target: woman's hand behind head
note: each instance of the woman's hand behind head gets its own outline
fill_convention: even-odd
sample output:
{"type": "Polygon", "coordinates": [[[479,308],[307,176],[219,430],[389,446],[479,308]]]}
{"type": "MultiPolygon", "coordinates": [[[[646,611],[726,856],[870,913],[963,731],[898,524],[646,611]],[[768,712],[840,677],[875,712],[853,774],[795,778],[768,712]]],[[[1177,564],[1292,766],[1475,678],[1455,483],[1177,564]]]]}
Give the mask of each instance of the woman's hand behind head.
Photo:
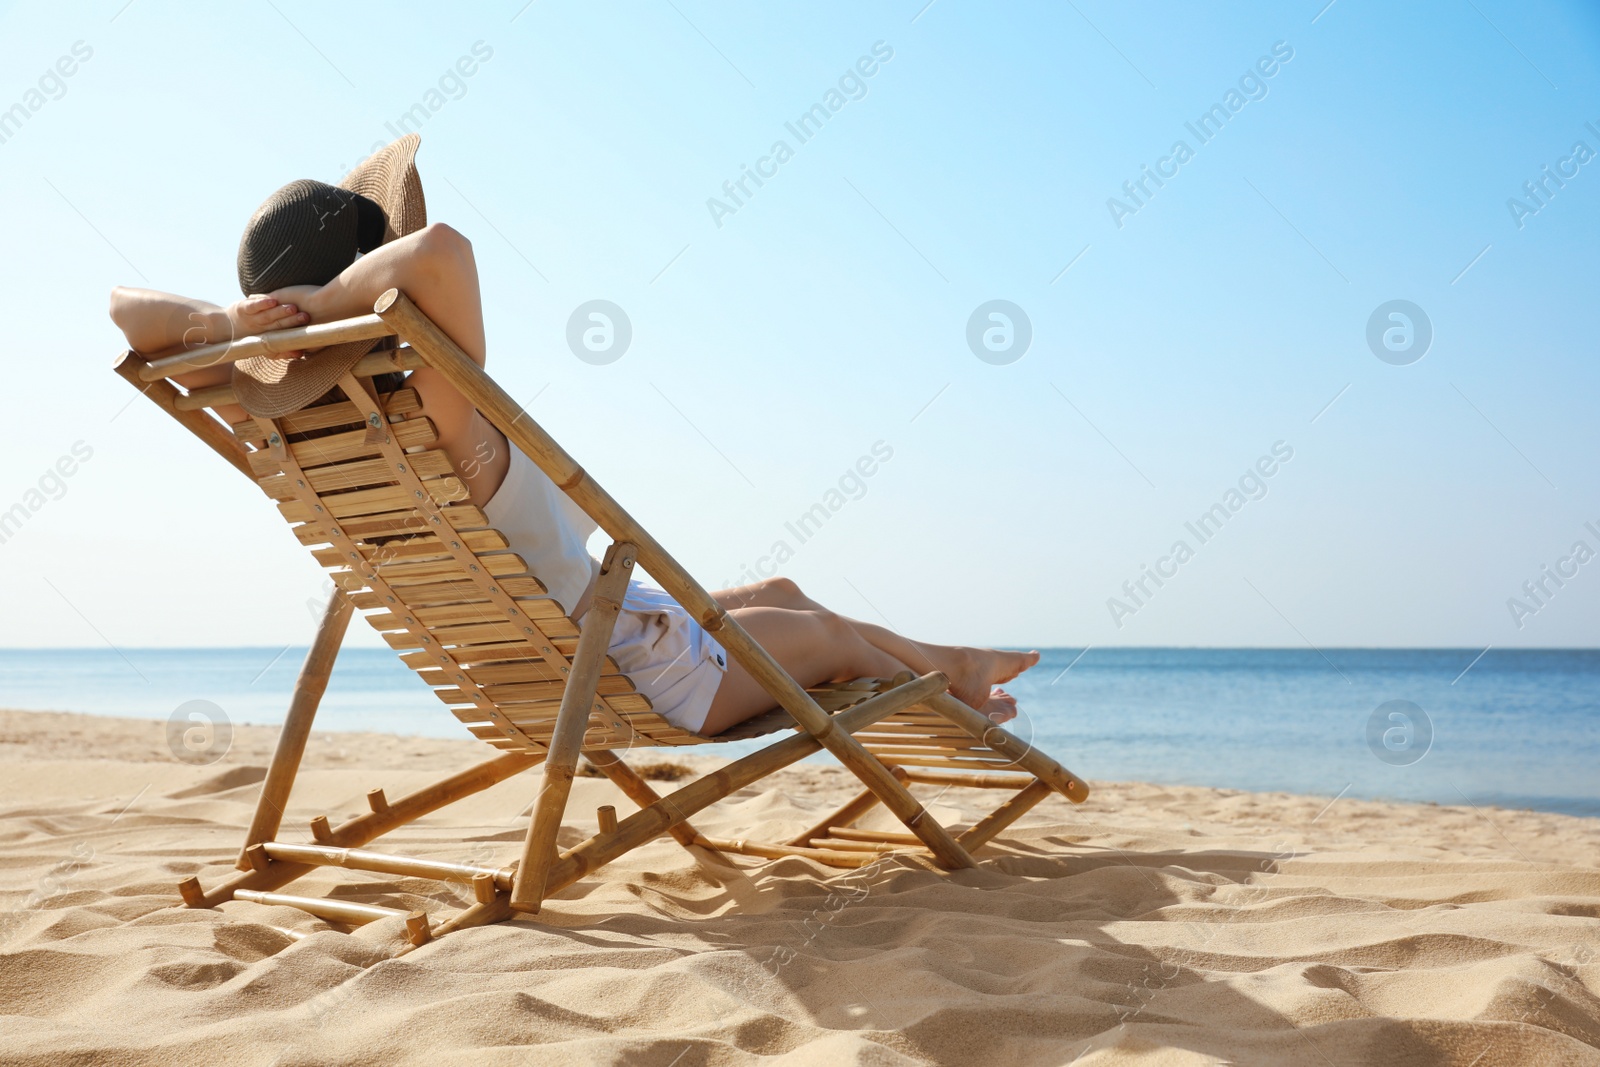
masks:
{"type": "MultiPolygon", "coordinates": [[[[277,330],[307,325],[311,321],[309,314],[299,308],[293,298],[295,290],[315,290],[314,286],[296,286],[267,295],[253,295],[235,302],[226,308],[226,314],[231,325],[234,339],[258,335],[277,330]]],[[[302,351],[278,353],[276,358],[298,358],[302,351]]]]}

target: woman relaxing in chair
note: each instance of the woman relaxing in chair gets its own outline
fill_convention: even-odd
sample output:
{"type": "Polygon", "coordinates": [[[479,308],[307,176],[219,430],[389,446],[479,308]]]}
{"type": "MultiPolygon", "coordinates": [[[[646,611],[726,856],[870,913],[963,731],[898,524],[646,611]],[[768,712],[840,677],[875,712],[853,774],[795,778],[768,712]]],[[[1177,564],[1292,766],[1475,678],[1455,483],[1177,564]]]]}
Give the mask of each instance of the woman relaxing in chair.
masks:
{"type": "MultiPolygon", "coordinates": [[[[111,315],[133,349],[147,357],[286,328],[368,314],[383,291],[398,288],[481,367],[487,358],[478,279],[470,241],[444,224],[427,225],[414,157],[418,139],[411,134],[371,157],[337,187],[302,180],[283,188],[255,213],[240,246],[239,275],[245,298],[225,307],[153,291],[118,287],[111,295],[111,315]]],[[[792,580],[780,577],[712,594],[800,685],[937,670],[948,676],[952,695],[1001,723],[1016,716],[1016,700],[995,686],[1034,666],[1039,654],[936,645],[907,639],[879,626],[844,618],[805,596],[792,580]]],[[[406,378],[471,496],[572,618],[582,621],[600,567],[584,547],[597,526],[437,371],[424,367],[406,378]]],[[[771,696],[666,593],[634,580],[616,622],[610,653],[666,720],[708,737],[772,708],[771,696]]],[[[232,425],[252,414],[274,417],[315,402],[373,342],[246,360],[177,377],[190,390],[232,381],[243,406],[221,406],[216,413],[232,425]]]]}

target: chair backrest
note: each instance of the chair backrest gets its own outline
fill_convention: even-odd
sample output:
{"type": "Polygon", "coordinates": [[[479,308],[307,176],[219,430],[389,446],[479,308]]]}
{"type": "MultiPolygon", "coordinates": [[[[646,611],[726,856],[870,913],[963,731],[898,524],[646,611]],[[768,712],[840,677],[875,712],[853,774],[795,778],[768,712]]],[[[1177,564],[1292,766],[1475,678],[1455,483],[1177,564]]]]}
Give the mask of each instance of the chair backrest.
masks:
{"type": "MultiPolygon", "coordinates": [[[[215,412],[238,401],[230,384],[183,388],[174,377],[252,356],[395,336],[397,330],[377,311],[371,315],[289,329],[148,360],[127,350],[113,364],[117,373],[218,455],[260,485],[332,580],[473,734],[495,747],[544,754],[552,737],[580,630],[481,511],[465,502],[470,495],[443,450],[414,390],[403,387],[381,396],[371,388],[373,376],[418,369],[427,364],[409,345],[368,353],[339,384],[346,399],[311,406],[275,419],[249,418],[229,428],[215,412]]],[[[778,707],[712,737],[689,733],[665,721],[608,656],[604,664],[582,747],[589,749],[736,741],[798,727],[794,711],[778,707]]],[[[626,531],[623,540],[651,542],[647,535],[529,420],[521,428],[542,457],[569,469],[546,473],[559,482],[577,472],[571,495],[604,526],[606,520],[580,499],[579,489],[626,531]]],[[[815,686],[804,700],[819,714],[834,713],[867,698],[887,681],[815,686]]],[[[687,584],[690,599],[707,608],[712,599],[657,545],[663,581],[687,584]]],[[[411,306],[393,291],[378,302],[393,313],[411,306]]],[[[510,401],[488,389],[490,408],[510,401]]],[[[439,333],[418,313],[421,333],[439,333]]],[[[772,662],[765,674],[782,671],[772,662]]]]}
{"type": "MultiPolygon", "coordinates": [[[[442,449],[413,389],[402,388],[381,398],[370,392],[370,380],[345,376],[342,401],[311,407],[274,419],[251,418],[233,427],[254,477],[332,580],[473,734],[497,748],[543,752],[551,737],[580,630],[478,507],[465,502],[469,492],[442,449]]],[[[584,741],[585,747],[692,744],[705,740],[666,722],[608,656],[584,741]]]]}

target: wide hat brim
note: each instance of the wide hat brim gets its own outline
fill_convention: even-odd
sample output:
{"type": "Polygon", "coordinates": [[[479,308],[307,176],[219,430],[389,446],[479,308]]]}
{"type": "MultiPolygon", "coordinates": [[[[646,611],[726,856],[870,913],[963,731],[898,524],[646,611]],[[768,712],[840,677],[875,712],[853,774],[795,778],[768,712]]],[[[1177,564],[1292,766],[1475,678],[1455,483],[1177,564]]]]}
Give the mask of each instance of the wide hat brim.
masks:
{"type": "MultiPolygon", "coordinates": [[[[250,415],[273,418],[298,410],[325,394],[377,344],[376,339],[332,345],[298,359],[285,360],[266,356],[250,357],[233,364],[232,386],[238,402],[250,415]]],[[[383,244],[427,226],[425,199],[415,160],[421,137],[413,132],[393,142],[361,163],[338,183],[339,187],[370,198],[382,208],[387,219],[383,244]]]]}

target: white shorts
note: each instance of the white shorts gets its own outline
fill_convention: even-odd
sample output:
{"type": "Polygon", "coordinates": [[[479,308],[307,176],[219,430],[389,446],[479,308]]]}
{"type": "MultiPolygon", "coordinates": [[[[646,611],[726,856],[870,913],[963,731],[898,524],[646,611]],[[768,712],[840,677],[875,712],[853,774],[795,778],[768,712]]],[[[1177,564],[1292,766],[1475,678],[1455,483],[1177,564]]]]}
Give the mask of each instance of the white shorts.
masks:
{"type": "Polygon", "coordinates": [[[724,648],[665,591],[637,580],[631,580],[615,624],[609,652],[621,670],[629,675],[640,692],[649,698],[655,712],[675,726],[693,733],[700,733],[727,668],[727,658],[724,648]]]}

